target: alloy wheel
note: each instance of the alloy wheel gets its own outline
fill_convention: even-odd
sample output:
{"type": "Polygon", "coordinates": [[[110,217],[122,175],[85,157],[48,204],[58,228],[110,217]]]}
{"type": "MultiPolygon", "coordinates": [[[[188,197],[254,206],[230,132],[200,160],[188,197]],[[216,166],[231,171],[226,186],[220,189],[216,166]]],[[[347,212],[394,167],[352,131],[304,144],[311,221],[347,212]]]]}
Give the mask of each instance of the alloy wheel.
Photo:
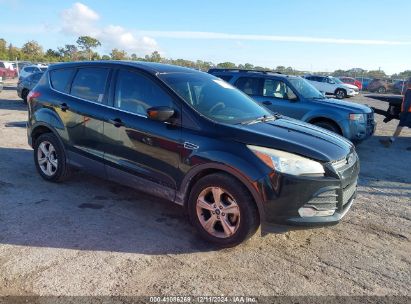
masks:
{"type": "Polygon", "coordinates": [[[58,161],[56,152],[55,148],[51,143],[47,141],[42,141],[38,147],[37,152],[37,158],[38,164],[40,168],[45,175],[49,177],[53,176],[56,172],[58,168],[58,161]]]}
{"type": "Polygon", "coordinates": [[[196,210],[199,221],[203,228],[210,234],[219,238],[227,238],[232,236],[235,234],[239,227],[241,217],[240,214],[240,208],[232,195],[225,190],[219,187],[207,187],[198,196],[196,204],[196,210]]]}

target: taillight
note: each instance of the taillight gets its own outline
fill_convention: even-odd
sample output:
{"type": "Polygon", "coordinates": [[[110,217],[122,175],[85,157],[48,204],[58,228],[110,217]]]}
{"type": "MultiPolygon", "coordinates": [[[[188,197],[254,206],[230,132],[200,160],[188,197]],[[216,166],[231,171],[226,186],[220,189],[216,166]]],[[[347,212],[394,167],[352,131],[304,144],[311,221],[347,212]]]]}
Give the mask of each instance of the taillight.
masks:
{"type": "Polygon", "coordinates": [[[27,101],[30,102],[34,99],[40,97],[41,93],[40,95],[40,92],[36,91],[30,91],[27,97],[27,101]]]}

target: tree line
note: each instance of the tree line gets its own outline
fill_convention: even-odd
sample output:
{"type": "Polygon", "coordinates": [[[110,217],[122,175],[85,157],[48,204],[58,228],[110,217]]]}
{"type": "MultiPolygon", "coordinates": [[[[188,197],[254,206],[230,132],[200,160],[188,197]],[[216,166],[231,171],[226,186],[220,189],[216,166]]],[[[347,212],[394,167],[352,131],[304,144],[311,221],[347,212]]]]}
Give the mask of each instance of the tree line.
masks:
{"type": "MultiPolygon", "coordinates": [[[[293,67],[278,66],[274,69],[269,67],[255,66],[251,63],[239,64],[238,65],[232,62],[222,62],[216,64],[212,62],[199,60],[174,59],[162,57],[158,51],[155,51],[150,54],[140,58],[136,53],[129,54],[124,50],[113,48],[109,54],[100,55],[95,49],[102,45],[98,39],[88,36],[80,36],[74,44],[67,44],[56,49],[45,49],[36,41],[32,40],[27,42],[20,48],[15,46],[4,39],[0,37],[0,60],[8,60],[12,61],[17,60],[22,61],[43,62],[47,63],[89,60],[123,60],[144,61],[166,63],[193,68],[205,71],[211,68],[235,68],[242,69],[269,70],[274,70],[281,73],[292,75],[303,75],[309,73],[306,71],[301,71],[291,68],[293,67]]],[[[316,72],[316,74],[339,76],[376,78],[390,78],[383,70],[366,70],[357,68],[348,70],[337,70],[331,73],[327,72],[316,72]]],[[[411,77],[411,71],[407,70],[390,76],[393,79],[403,79],[411,77]]]]}

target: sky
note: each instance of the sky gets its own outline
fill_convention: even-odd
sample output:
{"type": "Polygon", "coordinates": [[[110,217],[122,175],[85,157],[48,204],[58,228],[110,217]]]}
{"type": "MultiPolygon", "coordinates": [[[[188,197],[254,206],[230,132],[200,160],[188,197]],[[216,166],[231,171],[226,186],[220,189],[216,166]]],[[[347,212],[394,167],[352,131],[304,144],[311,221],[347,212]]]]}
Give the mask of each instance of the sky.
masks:
{"type": "Polygon", "coordinates": [[[94,36],[103,43],[98,52],[108,55],[113,48],[125,49],[129,54],[135,53],[140,57],[157,50],[166,58],[211,61],[215,63],[229,61],[238,64],[247,62],[265,67],[288,66],[301,70],[331,72],[338,69],[362,68],[368,70],[383,69],[388,75],[411,69],[411,0],[220,0],[178,0],[124,1],[85,0],[79,1],[31,0],[0,0],[0,37],[19,47],[29,40],[36,40],[46,49],[73,44],[80,35],[94,36]]]}

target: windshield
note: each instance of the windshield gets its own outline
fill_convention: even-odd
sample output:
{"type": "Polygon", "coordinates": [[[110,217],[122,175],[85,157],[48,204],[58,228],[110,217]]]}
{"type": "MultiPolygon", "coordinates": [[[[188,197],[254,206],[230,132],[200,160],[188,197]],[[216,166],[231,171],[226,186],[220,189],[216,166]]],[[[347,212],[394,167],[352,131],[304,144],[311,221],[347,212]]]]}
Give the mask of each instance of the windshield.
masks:
{"type": "Polygon", "coordinates": [[[303,78],[299,77],[291,78],[290,76],[289,80],[290,82],[298,93],[303,97],[307,99],[312,99],[316,98],[323,99],[325,98],[322,93],[318,90],[306,80],[303,78]]]}
{"type": "Polygon", "coordinates": [[[343,82],[339,79],[334,77],[330,77],[330,79],[334,80],[335,83],[339,84],[343,84],[343,82]]]}
{"type": "Polygon", "coordinates": [[[44,72],[45,71],[47,70],[47,67],[40,67],[40,70],[44,72]]]}
{"type": "Polygon", "coordinates": [[[160,74],[159,77],[179,95],[183,99],[196,110],[205,116],[215,121],[231,124],[236,124],[252,120],[266,116],[273,116],[269,111],[260,106],[253,100],[245,94],[240,91],[221,79],[205,73],[170,73],[168,74],[160,74]]]}

